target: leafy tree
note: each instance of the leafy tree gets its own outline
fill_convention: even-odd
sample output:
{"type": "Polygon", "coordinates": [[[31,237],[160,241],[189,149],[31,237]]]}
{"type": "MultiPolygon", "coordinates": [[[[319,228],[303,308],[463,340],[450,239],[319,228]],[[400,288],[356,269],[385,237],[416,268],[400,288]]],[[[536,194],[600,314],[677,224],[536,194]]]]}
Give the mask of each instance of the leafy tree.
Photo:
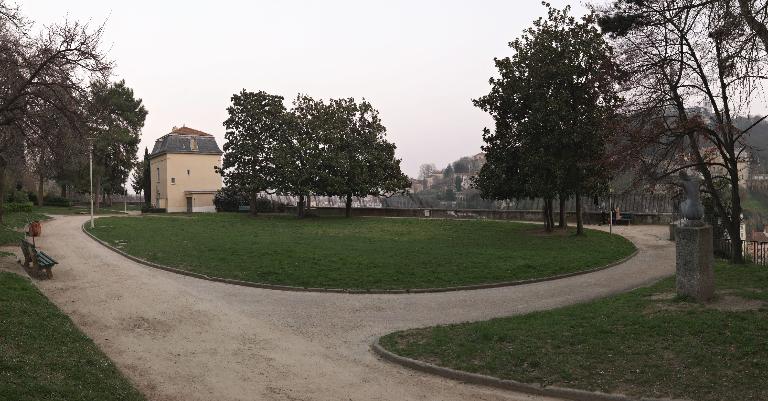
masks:
{"type": "Polygon", "coordinates": [[[327,195],[343,196],[345,200],[345,215],[350,218],[353,197],[376,196],[386,196],[403,191],[410,186],[410,180],[400,169],[400,160],[395,157],[395,145],[385,140],[386,129],[381,122],[378,111],[373,108],[371,104],[364,100],[358,104],[352,98],[331,100],[326,108],[326,122],[323,128],[326,134],[323,139],[328,144],[323,158],[325,183],[320,190],[327,195]]]}
{"type": "Polygon", "coordinates": [[[454,174],[454,170],[452,164],[449,164],[443,171],[443,177],[447,179],[452,177],[454,174]]]}
{"type": "Polygon", "coordinates": [[[444,195],[444,199],[447,201],[456,201],[456,195],[453,189],[449,188],[447,190],[446,188],[444,195]]]}
{"type": "Polygon", "coordinates": [[[298,197],[298,217],[304,217],[308,196],[313,193],[328,196],[342,196],[346,199],[347,213],[349,217],[352,198],[356,196],[385,195],[404,190],[411,183],[400,170],[400,160],[395,157],[395,146],[385,139],[385,129],[380,120],[378,112],[366,100],[358,104],[352,99],[331,100],[327,103],[299,94],[289,111],[285,107],[281,96],[243,91],[232,98],[233,103],[228,110],[230,117],[225,123],[227,129],[224,160],[221,171],[228,187],[243,189],[255,199],[257,193],[273,191],[298,197]]]}
{"type": "Polygon", "coordinates": [[[560,10],[543,3],[548,9],[547,18],[540,18],[521,37],[510,43],[515,53],[512,57],[495,60],[501,78],[491,78],[491,93],[475,101],[476,106],[491,114],[495,121],[495,132],[484,131],[486,161],[475,183],[484,195],[499,199],[530,197],[544,197],[545,229],[553,229],[553,198],[563,194],[574,194],[577,205],[577,234],[583,234],[581,200],[583,195],[597,194],[604,189],[608,177],[602,165],[607,139],[610,133],[608,122],[612,121],[620,101],[615,88],[621,73],[612,58],[612,51],[597,28],[594,13],[577,20],[569,15],[570,7],[560,10]]]}
{"type": "Polygon", "coordinates": [[[459,174],[463,174],[470,173],[470,167],[471,165],[467,158],[462,158],[452,163],[452,169],[455,173],[459,174]]]}
{"type": "Polygon", "coordinates": [[[147,148],[145,148],[144,156],[141,162],[137,163],[134,172],[132,182],[132,188],[136,194],[143,194],[144,203],[148,205],[151,203],[151,181],[150,160],[150,156],[147,148]]]}
{"type": "MultiPolygon", "coordinates": [[[[226,186],[236,188],[250,195],[251,203],[254,203],[259,192],[279,189],[276,181],[278,173],[275,158],[275,152],[282,134],[291,126],[289,117],[281,96],[272,95],[262,91],[256,92],[249,92],[244,89],[231,97],[232,104],[227,109],[229,116],[224,125],[226,129],[223,160],[220,172],[223,176],[226,186]]],[[[251,206],[251,212],[256,214],[256,208],[251,206]]]]}
{"type": "Polygon", "coordinates": [[[142,129],[148,112],[142,104],[142,100],[135,98],[133,90],[125,85],[125,80],[114,83],[103,81],[93,82],[91,89],[92,98],[91,111],[93,118],[92,126],[93,148],[94,185],[96,208],[100,207],[101,195],[119,194],[124,193],[124,185],[137,161],[137,153],[142,129]]]}
{"type": "Polygon", "coordinates": [[[279,135],[274,153],[276,169],[276,188],[281,192],[295,196],[299,198],[297,214],[299,218],[305,217],[306,209],[306,201],[311,193],[324,193],[325,189],[320,185],[327,180],[322,175],[323,158],[328,147],[323,140],[323,131],[327,123],[324,103],[305,95],[298,95],[293,104],[293,109],[287,114],[286,127],[279,135]]]}

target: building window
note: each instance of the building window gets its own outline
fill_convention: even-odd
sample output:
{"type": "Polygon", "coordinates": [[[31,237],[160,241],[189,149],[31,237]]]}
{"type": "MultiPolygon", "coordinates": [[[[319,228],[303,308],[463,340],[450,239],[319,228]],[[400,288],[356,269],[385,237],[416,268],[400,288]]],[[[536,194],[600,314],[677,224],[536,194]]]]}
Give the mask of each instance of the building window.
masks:
{"type": "Polygon", "coordinates": [[[175,177],[172,177],[171,180],[171,184],[175,185],[176,181],[175,182],[175,177]]]}
{"type": "Polygon", "coordinates": [[[158,166],[157,171],[157,180],[159,184],[160,178],[160,169],[158,166]]]}

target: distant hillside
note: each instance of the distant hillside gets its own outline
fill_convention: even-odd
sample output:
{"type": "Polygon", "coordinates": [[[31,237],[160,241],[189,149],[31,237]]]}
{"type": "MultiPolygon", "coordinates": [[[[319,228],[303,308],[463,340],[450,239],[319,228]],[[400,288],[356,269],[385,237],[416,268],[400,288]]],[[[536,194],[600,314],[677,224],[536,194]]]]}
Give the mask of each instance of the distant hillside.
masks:
{"type": "MultiPolygon", "coordinates": [[[[750,130],[748,134],[746,134],[746,142],[753,150],[753,154],[757,156],[759,163],[760,172],[767,172],[768,166],[768,122],[764,120],[750,130]]],[[[741,118],[737,120],[736,125],[741,129],[745,129],[759,120],[760,117],[754,117],[750,118],[741,118]]]]}

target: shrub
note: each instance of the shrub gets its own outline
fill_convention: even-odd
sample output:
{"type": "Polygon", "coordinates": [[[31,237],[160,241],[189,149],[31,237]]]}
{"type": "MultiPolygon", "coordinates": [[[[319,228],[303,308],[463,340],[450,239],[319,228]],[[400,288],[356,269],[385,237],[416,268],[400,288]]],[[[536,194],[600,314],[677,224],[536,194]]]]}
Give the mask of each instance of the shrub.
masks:
{"type": "Polygon", "coordinates": [[[8,194],[6,201],[6,202],[13,203],[25,203],[30,202],[29,195],[25,192],[20,190],[16,190],[8,194]]]}
{"type": "Polygon", "coordinates": [[[264,213],[282,213],[286,211],[286,206],[283,202],[274,201],[268,198],[264,197],[258,197],[255,202],[255,207],[257,212],[264,213]]]}
{"type": "Polygon", "coordinates": [[[36,205],[38,201],[37,193],[30,191],[26,193],[29,201],[36,205]]]}
{"type": "Polygon", "coordinates": [[[164,208],[155,208],[150,206],[144,205],[141,210],[142,213],[165,213],[168,211],[164,208]]]}
{"type": "Polygon", "coordinates": [[[3,208],[5,212],[9,213],[18,212],[28,212],[26,213],[32,212],[33,208],[33,204],[30,202],[10,202],[5,204],[3,208]]]}
{"type": "Polygon", "coordinates": [[[258,197],[255,201],[255,205],[254,205],[257,212],[263,213],[267,212],[273,212],[273,205],[271,200],[267,198],[263,197],[258,197]]]}
{"type": "Polygon", "coordinates": [[[238,212],[241,205],[248,205],[249,203],[247,195],[243,192],[237,189],[229,187],[225,187],[216,192],[214,199],[214,204],[218,212],[238,212]]]}
{"type": "MultiPolygon", "coordinates": [[[[214,198],[214,204],[218,212],[239,212],[241,206],[247,207],[250,211],[250,197],[245,193],[233,188],[226,187],[218,191],[214,198]]],[[[283,202],[274,201],[266,197],[261,196],[256,198],[255,203],[256,212],[263,213],[282,213],[286,211],[286,206],[283,202]]]]}
{"type": "Polygon", "coordinates": [[[44,197],[43,204],[44,202],[44,206],[51,206],[68,207],[72,207],[72,202],[65,198],[58,196],[49,196],[44,197]]]}

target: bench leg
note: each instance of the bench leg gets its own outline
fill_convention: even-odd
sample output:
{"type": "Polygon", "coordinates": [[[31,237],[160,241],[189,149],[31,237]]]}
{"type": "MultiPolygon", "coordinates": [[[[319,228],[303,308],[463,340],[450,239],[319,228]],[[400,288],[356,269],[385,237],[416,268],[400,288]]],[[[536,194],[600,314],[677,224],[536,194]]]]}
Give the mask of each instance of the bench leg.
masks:
{"type": "Polygon", "coordinates": [[[49,268],[46,268],[45,271],[47,279],[52,279],[52,270],[49,266],[49,268]]]}

